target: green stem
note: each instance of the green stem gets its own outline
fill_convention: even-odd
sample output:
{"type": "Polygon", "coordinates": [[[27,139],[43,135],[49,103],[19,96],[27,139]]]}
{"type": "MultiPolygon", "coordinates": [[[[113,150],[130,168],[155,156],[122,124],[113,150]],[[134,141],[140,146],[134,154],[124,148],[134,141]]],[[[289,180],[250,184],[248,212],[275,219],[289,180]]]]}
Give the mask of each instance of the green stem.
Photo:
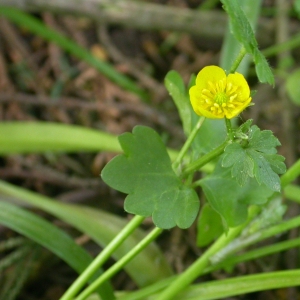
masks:
{"type": "Polygon", "coordinates": [[[237,57],[233,63],[230,69],[229,73],[234,73],[240,64],[246,54],[247,53],[245,48],[244,47],[243,45],[237,57]]]}
{"type": "Polygon", "coordinates": [[[225,116],[225,122],[227,130],[227,133],[230,141],[233,141],[234,140],[234,136],[232,128],[232,125],[230,119],[227,119],[225,116]]]}
{"type": "Polygon", "coordinates": [[[277,44],[262,50],[262,54],[267,57],[269,57],[277,54],[278,53],[283,52],[287,50],[291,50],[295,48],[299,47],[300,43],[300,34],[295,34],[297,35],[292,36],[288,41],[277,44]]]}
{"type": "Polygon", "coordinates": [[[218,253],[218,258],[211,257],[211,260],[219,260],[232,254],[237,252],[244,248],[257,243],[261,241],[270,237],[275,236],[289,230],[300,226],[300,216],[284,222],[265,229],[259,231],[246,237],[241,237],[229,244],[225,247],[218,253]]]}
{"type": "Polygon", "coordinates": [[[243,254],[237,256],[235,255],[226,259],[219,263],[210,267],[206,268],[204,273],[212,273],[210,272],[223,268],[221,267],[231,266],[235,265],[239,263],[255,259],[272,254],[290,249],[290,248],[299,247],[300,243],[300,238],[290,240],[274,244],[256,249],[243,254]]]}
{"type": "Polygon", "coordinates": [[[281,183],[282,187],[284,187],[288,184],[290,183],[297,178],[300,174],[300,159],[294,163],[287,171],[284,175],[281,176],[281,183]]]}
{"type": "Polygon", "coordinates": [[[85,299],[92,293],[103,283],[109,279],[125,266],[127,263],[139,253],[157,237],[158,235],[162,233],[163,229],[157,227],[140,242],[129,252],[122,258],[106,271],[96,280],[81,293],[80,293],[76,299],[77,300],[83,300],[85,299]]]}
{"type": "Polygon", "coordinates": [[[173,166],[174,170],[178,170],[177,169],[184,156],[191,145],[198,132],[202,125],[205,119],[205,117],[200,117],[197,123],[194,127],[188,138],[183,146],[180,151],[176,159],[173,163],[173,166]]]}
{"type": "Polygon", "coordinates": [[[204,155],[197,160],[189,164],[183,171],[181,175],[182,179],[183,178],[192,173],[198,170],[210,161],[222,154],[225,148],[231,141],[227,139],[224,143],[210,152],[204,155]]]}
{"type": "Polygon", "coordinates": [[[290,200],[294,201],[298,203],[300,203],[300,187],[297,185],[290,184],[285,187],[283,191],[285,198],[289,199],[290,200]]]}
{"type": "Polygon", "coordinates": [[[118,234],[103,250],[93,261],[86,269],[74,282],[64,294],[59,300],[69,300],[73,299],[76,295],[92,276],[124,241],[143,221],[146,217],[139,216],[135,216],[118,234]]]}
{"type": "Polygon", "coordinates": [[[174,298],[177,294],[195,280],[198,276],[202,275],[205,269],[210,263],[210,258],[222,249],[232,241],[235,237],[239,235],[242,230],[247,226],[252,219],[261,209],[254,207],[249,213],[249,217],[247,222],[237,227],[231,229],[226,233],[223,234],[211,247],[207,249],[205,253],[195,262],[183,273],[167,288],[155,299],[158,300],[170,300],[174,298]]]}

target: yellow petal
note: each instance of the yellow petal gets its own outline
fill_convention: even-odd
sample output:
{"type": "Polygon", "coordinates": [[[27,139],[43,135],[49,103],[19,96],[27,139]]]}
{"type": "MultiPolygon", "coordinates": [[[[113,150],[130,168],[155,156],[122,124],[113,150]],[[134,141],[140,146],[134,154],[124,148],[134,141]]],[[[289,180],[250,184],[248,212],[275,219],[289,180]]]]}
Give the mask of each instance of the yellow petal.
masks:
{"type": "Polygon", "coordinates": [[[210,89],[208,85],[208,83],[209,81],[213,83],[223,79],[226,78],[226,75],[223,69],[217,66],[206,66],[208,67],[204,67],[198,74],[196,78],[196,84],[199,89],[199,90],[206,89],[210,89]]]}
{"type": "Polygon", "coordinates": [[[249,86],[246,80],[242,74],[235,72],[237,73],[231,74],[229,74],[227,78],[227,85],[228,87],[231,83],[233,87],[234,86],[237,86],[238,88],[235,93],[237,94],[237,96],[235,100],[242,101],[246,101],[249,99],[250,95],[250,91],[249,86]]]}
{"type": "Polygon", "coordinates": [[[237,116],[238,115],[248,106],[252,99],[250,96],[243,104],[243,105],[240,106],[233,110],[227,110],[225,114],[227,119],[231,119],[237,116]]]}
{"type": "Polygon", "coordinates": [[[212,113],[211,112],[204,109],[203,106],[200,101],[202,100],[201,97],[201,93],[198,88],[198,86],[192,86],[189,91],[190,99],[194,112],[200,116],[204,116],[205,117],[215,119],[220,117],[217,117],[212,113]]]}
{"type": "Polygon", "coordinates": [[[213,114],[213,113],[207,110],[206,110],[202,107],[198,107],[198,111],[197,113],[195,109],[195,111],[198,115],[203,116],[207,118],[214,119],[221,119],[225,117],[223,112],[221,115],[219,115],[213,114]]]}

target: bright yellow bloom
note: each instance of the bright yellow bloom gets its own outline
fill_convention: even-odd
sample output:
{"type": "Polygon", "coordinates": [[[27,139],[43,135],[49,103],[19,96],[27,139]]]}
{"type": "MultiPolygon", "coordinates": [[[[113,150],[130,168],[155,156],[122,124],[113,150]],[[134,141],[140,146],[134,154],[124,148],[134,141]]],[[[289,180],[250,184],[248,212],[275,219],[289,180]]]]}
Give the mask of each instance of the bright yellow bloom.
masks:
{"type": "Polygon", "coordinates": [[[241,113],[249,104],[251,102],[250,91],[248,84],[243,75],[239,73],[229,74],[227,77],[224,70],[216,66],[206,66],[198,74],[196,80],[196,85],[191,87],[189,91],[191,104],[196,114],[209,118],[216,119],[220,119],[226,117],[227,119],[231,119],[241,113]]]}

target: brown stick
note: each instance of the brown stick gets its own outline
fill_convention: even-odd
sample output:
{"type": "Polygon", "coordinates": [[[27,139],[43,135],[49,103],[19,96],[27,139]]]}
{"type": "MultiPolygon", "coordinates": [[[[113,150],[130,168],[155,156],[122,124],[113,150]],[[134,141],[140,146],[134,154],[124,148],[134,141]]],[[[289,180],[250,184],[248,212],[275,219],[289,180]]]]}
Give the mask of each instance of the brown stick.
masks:
{"type": "MultiPolygon", "coordinates": [[[[144,30],[164,30],[184,32],[201,37],[202,42],[221,40],[224,35],[227,22],[227,15],[221,11],[201,11],[189,9],[179,8],[156,4],[125,0],[61,0],[0,0],[0,6],[7,6],[33,12],[48,11],[61,14],[69,14],[79,16],[85,16],[98,22],[104,24],[114,24],[144,30]]],[[[262,47],[272,44],[273,23],[268,19],[261,20],[257,30],[259,43],[262,47]]]]}

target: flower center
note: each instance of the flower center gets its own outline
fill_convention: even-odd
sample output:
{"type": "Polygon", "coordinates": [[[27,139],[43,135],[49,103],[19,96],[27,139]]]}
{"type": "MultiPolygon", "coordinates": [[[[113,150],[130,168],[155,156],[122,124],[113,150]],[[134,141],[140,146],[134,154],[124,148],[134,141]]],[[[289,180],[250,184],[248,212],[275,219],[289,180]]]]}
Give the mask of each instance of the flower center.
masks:
{"type": "Polygon", "coordinates": [[[227,103],[229,98],[227,94],[224,92],[217,92],[219,93],[215,94],[214,98],[214,102],[217,103],[217,104],[222,106],[223,103],[227,103]]]}
{"type": "Polygon", "coordinates": [[[231,111],[235,110],[240,104],[237,98],[237,94],[238,86],[233,86],[232,83],[227,83],[225,79],[215,82],[208,81],[208,85],[207,88],[202,90],[201,97],[201,102],[202,106],[206,108],[209,111],[217,116],[222,117],[227,114],[231,111]]]}

